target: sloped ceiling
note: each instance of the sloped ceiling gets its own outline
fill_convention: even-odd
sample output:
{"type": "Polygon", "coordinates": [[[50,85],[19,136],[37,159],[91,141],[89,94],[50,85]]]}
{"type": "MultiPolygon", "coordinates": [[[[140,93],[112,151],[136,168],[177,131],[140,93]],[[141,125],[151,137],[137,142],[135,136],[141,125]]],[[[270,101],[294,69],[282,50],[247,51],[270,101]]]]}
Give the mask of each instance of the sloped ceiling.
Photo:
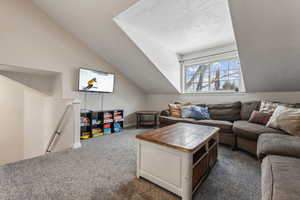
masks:
{"type": "MultiPolygon", "coordinates": [[[[157,68],[153,59],[149,59],[139,47],[118,26],[113,19],[125,10],[134,11],[126,16],[128,24],[137,32],[142,30],[154,40],[176,53],[185,53],[195,49],[200,50],[232,42],[234,39],[226,0],[178,0],[174,4],[172,0],[143,0],[139,2],[135,0],[41,0],[32,0],[57,22],[84,42],[100,56],[113,65],[147,93],[178,93],[180,90],[178,86],[168,79],[168,75],[157,68]]],[[[246,92],[285,91],[300,91],[300,69],[299,65],[300,51],[300,23],[299,16],[300,0],[295,0],[228,0],[235,37],[237,43],[244,79],[246,92]]]]}
{"type": "Polygon", "coordinates": [[[114,66],[147,93],[178,93],[179,91],[174,86],[154,65],[132,41],[127,36],[117,25],[113,20],[114,17],[134,4],[138,0],[76,0],[33,0],[34,3],[41,8],[58,23],[62,25],[67,30],[83,41],[101,57],[114,66]]]}
{"type": "Polygon", "coordinates": [[[184,54],[214,47],[230,44],[234,42],[234,36],[229,8],[227,0],[145,0],[141,0],[119,15],[117,19],[143,32],[170,50],[180,54],[184,54]]]}
{"type": "Polygon", "coordinates": [[[144,53],[176,88],[181,91],[181,66],[177,58],[189,52],[197,51],[226,44],[230,44],[234,43],[234,36],[228,4],[227,0],[176,0],[176,4],[173,0],[141,0],[132,6],[124,11],[114,18],[116,22],[129,37],[144,53]]]}
{"type": "Polygon", "coordinates": [[[227,0],[176,0],[176,4],[173,0],[101,0],[33,0],[33,2],[41,8],[51,17],[68,31],[72,33],[84,42],[100,56],[113,65],[147,93],[177,93],[181,91],[181,71],[177,56],[182,54],[222,45],[234,43],[234,37],[227,0]],[[120,27],[114,22],[114,18],[117,23],[120,27]]]}
{"type": "Polygon", "coordinates": [[[46,95],[51,96],[56,96],[58,97],[62,95],[61,92],[61,73],[60,73],[49,71],[33,69],[22,67],[21,66],[7,65],[0,64],[0,74],[6,77],[36,90],[46,95]]]}
{"type": "Polygon", "coordinates": [[[300,0],[294,0],[229,0],[229,2],[236,39],[244,77],[246,92],[275,91],[300,91],[300,67],[299,63],[300,57],[300,22],[299,18],[300,0]]]}

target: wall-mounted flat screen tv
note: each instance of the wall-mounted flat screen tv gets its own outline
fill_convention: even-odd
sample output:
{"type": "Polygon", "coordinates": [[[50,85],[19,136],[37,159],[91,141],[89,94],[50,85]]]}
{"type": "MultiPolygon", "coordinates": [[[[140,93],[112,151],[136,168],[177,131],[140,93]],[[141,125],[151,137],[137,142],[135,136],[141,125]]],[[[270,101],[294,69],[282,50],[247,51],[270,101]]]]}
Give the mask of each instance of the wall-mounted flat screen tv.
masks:
{"type": "Polygon", "coordinates": [[[98,92],[109,93],[113,92],[114,86],[114,74],[110,73],[102,72],[89,69],[80,68],[79,73],[79,91],[86,92],[98,92]]]}

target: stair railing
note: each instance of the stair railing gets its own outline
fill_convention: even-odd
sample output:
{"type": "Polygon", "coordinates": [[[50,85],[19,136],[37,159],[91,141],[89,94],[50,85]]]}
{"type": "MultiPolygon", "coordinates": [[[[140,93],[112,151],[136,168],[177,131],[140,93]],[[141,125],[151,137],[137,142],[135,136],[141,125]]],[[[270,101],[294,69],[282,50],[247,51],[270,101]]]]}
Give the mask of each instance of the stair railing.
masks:
{"type": "Polygon", "coordinates": [[[55,131],[50,138],[50,140],[49,140],[45,154],[50,153],[57,143],[58,142],[63,130],[62,131],[63,127],[63,122],[64,122],[68,112],[69,112],[71,108],[72,110],[73,105],[72,104],[68,105],[67,105],[63,114],[62,117],[61,117],[59,122],[55,131]]]}

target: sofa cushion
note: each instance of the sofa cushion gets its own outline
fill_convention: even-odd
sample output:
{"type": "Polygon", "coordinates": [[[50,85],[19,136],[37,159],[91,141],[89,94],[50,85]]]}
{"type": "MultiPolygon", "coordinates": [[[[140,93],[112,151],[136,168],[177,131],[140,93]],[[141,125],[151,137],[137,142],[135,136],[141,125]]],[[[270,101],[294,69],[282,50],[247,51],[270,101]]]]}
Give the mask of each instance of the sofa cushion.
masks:
{"type": "Polygon", "coordinates": [[[220,120],[231,121],[240,120],[241,102],[234,102],[234,103],[216,104],[208,104],[209,113],[212,119],[216,120],[220,120]]]}
{"type": "Polygon", "coordinates": [[[159,119],[160,123],[163,124],[171,124],[184,121],[187,120],[185,121],[189,120],[194,121],[197,121],[191,118],[180,118],[169,116],[160,116],[159,119]]]}
{"type": "Polygon", "coordinates": [[[211,126],[212,126],[220,128],[220,132],[227,133],[232,133],[232,129],[233,123],[229,121],[215,120],[200,120],[195,123],[202,125],[211,126]]]}
{"type": "Polygon", "coordinates": [[[282,134],[285,133],[279,130],[270,128],[263,125],[251,123],[247,121],[235,121],[233,124],[233,131],[237,136],[252,140],[257,140],[259,136],[263,133],[280,133],[282,134]]]}
{"type": "Polygon", "coordinates": [[[263,160],[262,165],[262,200],[298,200],[300,196],[300,192],[299,188],[300,182],[300,159],[296,158],[281,156],[271,155],[273,156],[268,156],[263,160]]]}
{"type": "Polygon", "coordinates": [[[280,134],[263,134],[259,137],[257,145],[257,155],[259,159],[261,159],[266,156],[269,155],[276,155],[289,156],[296,157],[300,158],[300,137],[293,136],[280,134]]]}
{"type": "Polygon", "coordinates": [[[248,120],[250,117],[251,113],[255,110],[259,110],[260,105],[260,101],[251,101],[249,102],[242,102],[241,107],[241,120],[248,120]]]}

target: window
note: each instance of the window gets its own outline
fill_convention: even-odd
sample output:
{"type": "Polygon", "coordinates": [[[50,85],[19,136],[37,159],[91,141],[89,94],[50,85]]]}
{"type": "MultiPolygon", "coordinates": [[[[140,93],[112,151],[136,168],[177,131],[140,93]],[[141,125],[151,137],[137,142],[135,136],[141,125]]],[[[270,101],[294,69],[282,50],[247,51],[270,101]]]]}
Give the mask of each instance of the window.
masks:
{"type": "Polygon", "coordinates": [[[215,62],[200,64],[188,65],[184,66],[184,89],[186,93],[204,92],[227,91],[234,91],[238,92],[240,87],[241,72],[240,69],[240,62],[238,58],[232,58],[215,62]]]}

